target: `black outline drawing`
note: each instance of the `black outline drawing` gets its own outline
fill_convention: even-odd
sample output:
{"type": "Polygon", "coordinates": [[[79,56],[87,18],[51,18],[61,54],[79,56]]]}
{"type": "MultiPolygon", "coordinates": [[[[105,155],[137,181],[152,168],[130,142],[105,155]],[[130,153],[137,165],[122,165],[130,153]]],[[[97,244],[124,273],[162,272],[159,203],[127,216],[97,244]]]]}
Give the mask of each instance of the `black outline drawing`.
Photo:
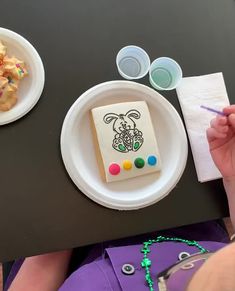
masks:
{"type": "Polygon", "coordinates": [[[115,135],[112,142],[112,147],[116,150],[123,153],[126,153],[130,151],[138,151],[139,149],[142,145],[144,141],[143,134],[141,131],[136,128],[136,124],[134,120],[135,119],[140,119],[141,115],[139,111],[135,109],[131,109],[125,114],[108,113],[103,117],[103,121],[107,124],[113,122],[113,130],[115,133],[115,135]]]}

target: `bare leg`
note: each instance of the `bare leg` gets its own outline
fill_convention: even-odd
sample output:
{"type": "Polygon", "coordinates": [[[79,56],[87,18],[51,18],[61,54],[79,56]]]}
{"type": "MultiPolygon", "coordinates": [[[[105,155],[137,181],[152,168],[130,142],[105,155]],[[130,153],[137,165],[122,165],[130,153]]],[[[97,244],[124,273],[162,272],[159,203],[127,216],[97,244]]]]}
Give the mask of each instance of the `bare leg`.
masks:
{"type": "Polygon", "coordinates": [[[72,251],[72,250],[63,251],[52,253],[26,258],[23,264],[16,277],[10,286],[9,291],[23,291],[27,290],[34,291],[52,291],[57,290],[62,284],[65,280],[72,251]]]}

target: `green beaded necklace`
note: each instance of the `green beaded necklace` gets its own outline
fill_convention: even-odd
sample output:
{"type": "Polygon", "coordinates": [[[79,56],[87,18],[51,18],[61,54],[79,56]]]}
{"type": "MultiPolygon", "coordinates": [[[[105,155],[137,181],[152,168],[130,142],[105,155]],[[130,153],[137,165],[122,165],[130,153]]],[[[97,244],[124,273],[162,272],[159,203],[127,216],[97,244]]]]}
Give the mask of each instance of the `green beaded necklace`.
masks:
{"type": "Polygon", "coordinates": [[[143,253],[143,258],[141,262],[141,267],[145,269],[145,280],[148,285],[150,291],[154,291],[153,284],[154,286],[154,283],[150,273],[151,263],[152,263],[150,259],[146,256],[151,252],[150,247],[151,245],[155,243],[159,243],[168,241],[185,243],[186,244],[189,246],[193,246],[197,247],[200,251],[200,253],[204,253],[208,252],[207,250],[200,245],[195,241],[192,241],[179,238],[169,237],[159,236],[155,239],[144,242],[143,243],[143,248],[141,249],[141,253],[143,253]]]}

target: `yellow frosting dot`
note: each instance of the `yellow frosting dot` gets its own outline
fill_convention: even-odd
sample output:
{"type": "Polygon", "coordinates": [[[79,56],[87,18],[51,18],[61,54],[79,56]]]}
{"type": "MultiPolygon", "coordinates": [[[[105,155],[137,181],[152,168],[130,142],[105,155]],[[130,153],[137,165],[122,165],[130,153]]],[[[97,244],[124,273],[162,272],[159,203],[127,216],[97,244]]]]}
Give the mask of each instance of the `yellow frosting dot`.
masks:
{"type": "Polygon", "coordinates": [[[129,160],[124,160],[123,163],[123,168],[126,170],[130,170],[132,167],[132,162],[129,160]]]}

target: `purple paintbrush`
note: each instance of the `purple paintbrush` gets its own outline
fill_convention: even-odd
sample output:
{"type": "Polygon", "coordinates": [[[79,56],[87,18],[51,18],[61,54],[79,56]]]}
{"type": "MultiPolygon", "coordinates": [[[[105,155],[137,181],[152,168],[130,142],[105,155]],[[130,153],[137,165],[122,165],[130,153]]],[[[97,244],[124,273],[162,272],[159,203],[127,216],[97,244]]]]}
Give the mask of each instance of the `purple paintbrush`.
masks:
{"type": "Polygon", "coordinates": [[[228,115],[223,112],[209,107],[202,105],[200,107],[207,110],[211,112],[213,112],[220,115],[225,116],[226,116],[228,115]]]}

